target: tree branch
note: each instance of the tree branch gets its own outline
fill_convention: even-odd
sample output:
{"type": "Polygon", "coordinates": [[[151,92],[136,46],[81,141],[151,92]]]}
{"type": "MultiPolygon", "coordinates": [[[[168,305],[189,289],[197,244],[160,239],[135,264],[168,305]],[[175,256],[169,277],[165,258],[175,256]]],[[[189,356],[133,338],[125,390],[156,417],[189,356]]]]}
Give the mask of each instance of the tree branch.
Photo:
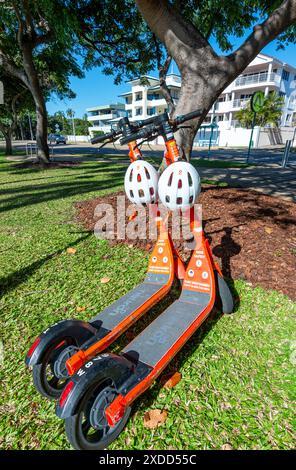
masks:
{"type": "Polygon", "coordinates": [[[0,58],[2,58],[2,64],[3,68],[6,72],[8,74],[18,79],[25,84],[26,87],[30,86],[29,85],[26,75],[23,70],[17,67],[4,53],[0,48],[0,58]]]}
{"type": "MultiPolygon", "coordinates": [[[[187,66],[184,60],[184,56],[188,57],[188,61],[192,55],[193,51],[198,51],[200,56],[205,55],[214,62],[218,57],[214,50],[206,39],[194,26],[190,21],[184,19],[178,11],[170,5],[167,0],[135,0],[140,11],[151,29],[165,46],[168,52],[175,60],[181,73],[187,66]]],[[[203,68],[202,60],[199,68],[203,68]]]]}
{"type": "MultiPolygon", "coordinates": [[[[96,50],[101,57],[110,61],[110,63],[118,65],[125,65],[126,63],[126,58],[122,60],[115,59],[111,56],[102,52],[100,48],[98,47],[97,42],[98,41],[93,40],[88,37],[83,33],[82,36],[85,41],[95,50],[96,50]]],[[[141,56],[139,56],[135,58],[128,58],[128,61],[132,63],[137,63],[141,62],[141,56]]]]}
{"type": "Polygon", "coordinates": [[[296,0],[285,0],[277,9],[273,11],[267,19],[261,24],[255,26],[252,33],[237,50],[228,56],[227,59],[236,72],[238,73],[246,67],[257,55],[262,49],[265,46],[291,25],[296,22],[296,0]]]}
{"type": "Polygon", "coordinates": [[[155,49],[158,69],[159,75],[160,88],[163,95],[167,103],[168,107],[169,114],[173,114],[175,107],[171,94],[170,90],[167,85],[166,80],[167,73],[172,60],[172,56],[167,53],[166,60],[162,64],[162,55],[159,43],[154,33],[153,36],[153,40],[155,45],[155,49]]]}
{"type": "Polygon", "coordinates": [[[22,19],[21,14],[15,1],[13,1],[12,4],[19,26],[17,33],[17,40],[20,47],[22,45],[24,28],[24,24],[22,19]]]}

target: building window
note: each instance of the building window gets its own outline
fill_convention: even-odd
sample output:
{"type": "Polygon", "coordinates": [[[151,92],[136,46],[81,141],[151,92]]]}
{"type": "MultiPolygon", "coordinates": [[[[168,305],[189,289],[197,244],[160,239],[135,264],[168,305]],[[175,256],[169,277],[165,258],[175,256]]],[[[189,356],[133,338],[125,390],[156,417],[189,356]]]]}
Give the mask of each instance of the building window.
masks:
{"type": "Polygon", "coordinates": [[[177,100],[178,98],[179,100],[179,91],[175,90],[172,90],[170,91],[171,95],[172,98],[177,100]]]}
{"type": "Polygon", "coordinates": [[[130,118],[132,117],[132,112],[133,111],[129,110],[127,112],[127,117],[130,118]]]}
{"type": "Polygon", "coordinates": [[[150,108],[147,109],[147,114],[150,116],[152,116],[156,114],[156,108],[154,107],[150,108]]]}
{"type": "Polygon", "coordinates": [[[161,99],[160,94],[158,93],[152,93],[147,95],[147,99],[150,101],[152,100],[156,100],[161,99]]]}
{"type": "Polygon", "coordinates": [[[287,70],[283,70],[282,75],[283,80],[288,81],[289,79],[290,74],[287,70]]]}
{"type": "Polygon", "coordinates": [[[135,101],[141,101],[142,99],[142,91],[141,93],[137,93],[135,97],[135,101]]]}
{"type": "Polygon", "coordinates": [[[136,108],[136,114],[135,112],[136,116],[142,115],[142,108],[136,108]]]}

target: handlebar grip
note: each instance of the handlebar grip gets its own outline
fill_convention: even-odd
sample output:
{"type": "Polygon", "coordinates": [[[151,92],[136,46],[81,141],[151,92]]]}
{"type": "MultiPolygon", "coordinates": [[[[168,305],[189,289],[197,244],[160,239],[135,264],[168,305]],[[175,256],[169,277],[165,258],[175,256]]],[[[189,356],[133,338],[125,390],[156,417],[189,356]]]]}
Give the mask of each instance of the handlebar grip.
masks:
{"type": "Polygon", "coordinates": [[[140,139],[144,139],[148,137],[152,134],[153,130],[153,126],[148,126],[148,127],[141,129],[138,132],[130,134],[127,136],[121,138],[120,140],[120,144],[122,145],[127,144],[130,142],[132,142],[140,139]]]}
{"type": "Polygon", "coordinates": [[[154,123],[157,118],[157,116],[153,116],[153,117],[148,118],[144,120],[141,120],[137,121],[134,123],[132,124],[139,128],[141,128],[147,125],[154,123]]]}
{"type": "Polygon", "coordinates": [[[91,144],[95,144],[100,143],[113,138],[117,135],[116,131],[115,131],[95,137],[92,139],[91,140],[91,144]]]}
{"type": "Polygon", "coordinates": [[[203,110],[201,109],[199,109],[192,112],[188,113],[184,115],[177,116],[175,120],[174,120],[177,125],[189,120],[199,117],[203,114],[203,110]]]}

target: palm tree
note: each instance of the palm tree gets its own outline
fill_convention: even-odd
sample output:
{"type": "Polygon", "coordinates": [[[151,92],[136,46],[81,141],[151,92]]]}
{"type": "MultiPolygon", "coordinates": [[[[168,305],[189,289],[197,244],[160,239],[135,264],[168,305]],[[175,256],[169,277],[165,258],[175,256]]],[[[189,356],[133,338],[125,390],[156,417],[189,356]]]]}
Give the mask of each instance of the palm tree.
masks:
{"type": "MultiPolygon", "coordinates": [[[[284,102],[284,97],[279,96],[277,92],[273,91],[267,95],[264,99],[263,105],[260,111],[256,115],[255,125],[262,127],[264,127],[268,124],[273,127],[277,127],[280,121],[282,113],[282,109],[284,102]]],[[[236,117],[242,126],[246,128],[251,128],[252,126],[254,114],[251,109],[250,100],[244,108],[237,112],[236,117]]]]}
{"type": "Polygon", "coordinates": [[[76,142],[75,126],[74,117],[75,115],[75,111],[73,109],[69,108],[66,112],[66,114],[71,120],[72,118],[72,124],[74,139],[76,142]]]}

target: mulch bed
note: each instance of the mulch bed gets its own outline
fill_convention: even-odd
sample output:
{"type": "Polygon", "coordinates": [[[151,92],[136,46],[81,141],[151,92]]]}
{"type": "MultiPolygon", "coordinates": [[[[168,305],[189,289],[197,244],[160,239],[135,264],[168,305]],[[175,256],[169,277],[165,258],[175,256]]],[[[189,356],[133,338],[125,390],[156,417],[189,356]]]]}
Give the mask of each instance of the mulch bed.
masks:
{"type": "MultiPolygon", "coordinates": [[[[255,286],[259,285],[265,288],[279,290],[296,301],[296,283],[295,279],[296,257],[296,204],[272,197],[253,191],[240,189],[205,186],[198,201],[202,206],[205,233],[209,241],[215,257],[222,269],[224,276],[233,279],[243,279],[255,286]]],[[[109,203],[116,209],[116,196],[125,194],[120,192],[86,201],[76,203],[76,220],[89,230],[93,230],[96,222],[94,215],[95,207],[101,203],[109,203]]],[[[150,252],[155,241],[151,240],[127,240],[111,240],[111,244],[125,243],[150,252]]],[[[190,253],[184,247],[184,240],[177,240],[175,244],[184,258],[188,258],[190,253]]]]}

